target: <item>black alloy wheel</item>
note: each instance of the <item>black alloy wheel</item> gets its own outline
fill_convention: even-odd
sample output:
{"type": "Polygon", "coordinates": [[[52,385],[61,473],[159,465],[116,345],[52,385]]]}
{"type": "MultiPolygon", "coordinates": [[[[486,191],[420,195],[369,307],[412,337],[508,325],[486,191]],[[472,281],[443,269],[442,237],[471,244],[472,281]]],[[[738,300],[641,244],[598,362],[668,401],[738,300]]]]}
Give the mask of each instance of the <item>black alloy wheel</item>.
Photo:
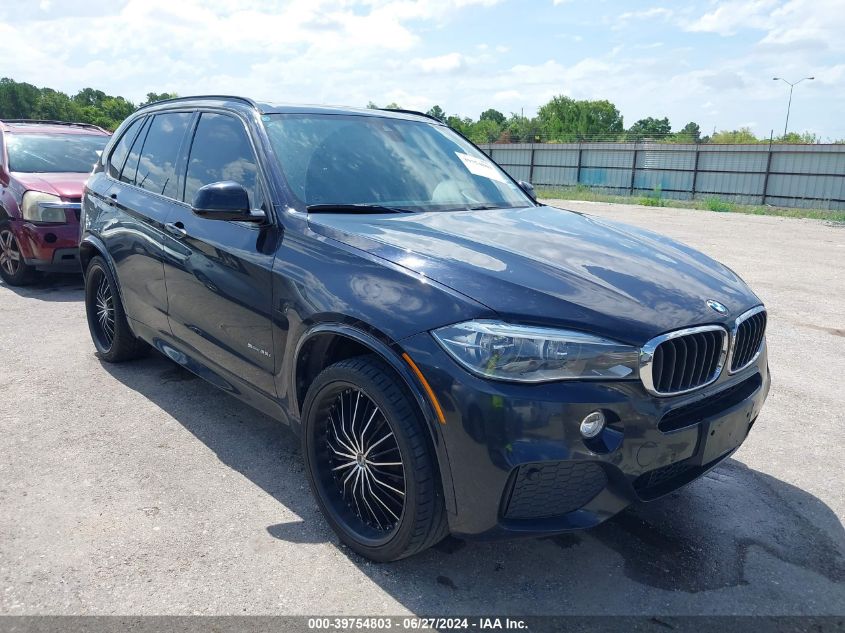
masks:
{"type": "Polygon", "coordinates": [[[90,333],[99,357],[108,362],[119,362],[143,356],[148,349],[148,345],[134,336],[128,324],[113,275],[102,257],[97,256],[92,259],[85,271],[85,300],[86,314],[90,333]]]}
{"type": "Polygon", "coordinates": [[[338,510],[343,511],[360,532],[370,532],[376,542],[388,537],[398,524],[404,511],[406,491],[403,461],[397,441],[387,419],[371,399],[361,389],[351,386],[345,389],[341,387],[325,416],[322,434],[328,450],[319,452],[320,466],[325,472],[331,472],[334,485],[333,496],[338,510]]]}
{"type": "Polygon", "coordinates": [[[114,341],[115,329],[114,298],[105,272],[100,269],[96,269],[90,280],[96,285],[94,310],[96,319],[96,326],[92,332],[97,340],[98,347],[108,352],[111,348],[114,341]]]}
{"type": "Polygon", "coordinates": [[[323,513],[342,541],[360,554],[377,561],[390,561],[414,554],[441,540],[448,533],[436,462],[420,415],[399,379],[377,357],[367,356],[341,361],[323,371],[309,389],[303,409],[303,449],[310,483],[323,513]]]}

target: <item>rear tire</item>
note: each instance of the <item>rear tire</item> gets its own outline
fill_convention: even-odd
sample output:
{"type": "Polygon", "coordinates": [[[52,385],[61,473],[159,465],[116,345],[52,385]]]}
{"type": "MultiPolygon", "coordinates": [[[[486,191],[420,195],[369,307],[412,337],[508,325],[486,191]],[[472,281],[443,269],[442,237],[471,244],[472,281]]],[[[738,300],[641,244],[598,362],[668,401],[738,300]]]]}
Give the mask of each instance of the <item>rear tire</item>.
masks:
{"type": "Polygon", "coordinates": [[[87,319],[92,339],[97,350],[97,356],[106,362],[115,363],[142,357],[148,350],[148,345],[134,336],[128,324],[113,275],[102,257],[96,256],[90,262],[85,272],[85,303],[87,319]]]}
{"type": "Polygon", "coordinates": [[[448,534],[445,508],[437,463],[422,417],[403,384],[383,361],[373,355],[339,361],[320,373],[309,388],[303,407],[303,451],[309,483],[324,516],[343,542],[358,554],[377,562],[393,561],[415,554],[436,544],[448,534]]]}
{"type": "Polygon", "coordinates": [[[21,286],[30,285],[39,279],[39,273],[35,268],[25,263],[16,237],[8,220],[0,223],[0,276],[9,286],[21,286]]]}

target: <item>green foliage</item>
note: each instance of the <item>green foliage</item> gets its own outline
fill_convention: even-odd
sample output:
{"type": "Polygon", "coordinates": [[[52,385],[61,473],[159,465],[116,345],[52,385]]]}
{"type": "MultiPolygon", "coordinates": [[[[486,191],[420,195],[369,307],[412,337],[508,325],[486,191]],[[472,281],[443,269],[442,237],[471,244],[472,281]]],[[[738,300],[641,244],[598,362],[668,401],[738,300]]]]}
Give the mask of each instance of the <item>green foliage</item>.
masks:
{"type": "Polygon", "coordinates": [[[712,136],[710,142],[716,144],[752,144],[761,142],[748,127],[744,127],[737,130],[730,131],[726,130],[719,131],[712,136]]]}
{"type": "Polygon", "coordinates": [[[476,144],[481,143],[491,143],[498,140],[502,132],[502,128],[495,121],[487,120],[480,120],[472,125],[468,135],[469,139],[476,144]]]}
{"type": "Polygon", "coordinates": [[[676,135],[680,142],[696,143],[701,140],[700,126],[694,122],[688,122],[676,135]]]}
{"type": "Polygon", "coordinates": [[[174,98],[178,96],[176,93],[157,93],[151,92],[147,94],[147,98],[144,102],[139,104],[139,107],[152,104],[156,102],[174,98]]]}
{"type": "Polygon", "coordinates": [[[492,121],[501,127],[506,121],[505,115],[497,110],[491,108],[481,113],[479,120],[484,121],[492,121]]]}
{"type": "Polygon", "coordinates": [[[815,144],[820,142],[819,138],[816,134],[809,132],[798,133],[794,132],[790,132],[785,135],[775,138],[773,142],[778,143],[805,144],[815,144]]]}
{"type": "Polygon", "coordinates": [[[447,116],[444,110],[438,105],[434,105],[433,107],[428,110],[426,114],[442,121],[446,120],[447,116]]]}
{"type": "MultiPolygon", "coordinates": [[[[624,204],[641,203],[648,198],[643,198],[638,200],[626,195],[611,194],[580,185],[576,187],[542,187],[537,189],[542,200],[586,200],[596,202],[615,203],[624,204]]],[[[792,208],[769,206],[730,204],[730,208],[723,211],[747,214],[816,219],[834,222],[845,223],[845,212],[820,209],[792,208]]],[[[707,200],[676,200],[664,198],[659,206],[690,209],[708,210],[707,200]]]]}
{"type": "Polygon", "coordinates": [[[658,119],[651,117],[647,117],[636,122],[627,130],[627,138],[634,141],[651,139],[658,140],[668,137],[671,133],[671,126],[668,118],[658,119]]]}
{"type": "Polygon", "coordinates": [[[542,133],[540,124],[537,118],[530,118],[512,113],[509,119],[505,122],[503,135],[506,132],[511,142],[520,143],[527,143],[540,142],[542,138],[542,133]]]}
{"type": "MultiPolygon", "coordinates": [[[[0,82],[0,118],[17,118],[40,119],[90,123],[113,131],[124,119],[137,108],[134,104],[120,96],[114,97],[92,88],[84,88],[71,97],[64,93],[48,88],[38,88],[30,84],[15,81],[4,77],[0,82]]],[[[165,92],[159,95],[151,92],[148,96],[148,102],[176,96],[165,92]]]]}
{"type": "Polygon", "coordinates": [[[39,89],[29,83],[19,83],[9,78],[1,78],[0,83],[0,118],[32,118],[37,109],[41,96],[39,89]]]}
{"type": "Polygon", "coordinates": [[[403,108],[395,102],[392,102],[385,106],[385,109],[399,110],[403,108]]]}
{"type": "Polygon", "coordinates": [[[468,117],[462,118],[455,115],[451,115],[446,117],[446,124],[451,128],[457,131],[465,136],[469,137],[474,123],[472,119],[468,117]]]}
{"type": "Polygon", "coordinates": [[[584,140],[617,140],[624,132],[623,119],[615,105],[605,100],[590,101],[586,100],[578,101],[562,95],[553,98],[550,102],[539,108],[538,116],[545,140],[552,142],[572,142],[584,140]]]}
{"type": "Polygon", "coordinates": [[[730,212],[734,210],[734,205],[731,203],[715,197],[709,197],[703,202],[708,210],[716,212],[730,212]]]}
{"type": "Polygon", "coordinates": [[[653,190],[652,194],[648,196],[644,196],[639,199],[638,203],[643,206],[664,207],[666,206],[666,202],[662,196],[662,188],[659,186],[655,186],[653,190]]]}

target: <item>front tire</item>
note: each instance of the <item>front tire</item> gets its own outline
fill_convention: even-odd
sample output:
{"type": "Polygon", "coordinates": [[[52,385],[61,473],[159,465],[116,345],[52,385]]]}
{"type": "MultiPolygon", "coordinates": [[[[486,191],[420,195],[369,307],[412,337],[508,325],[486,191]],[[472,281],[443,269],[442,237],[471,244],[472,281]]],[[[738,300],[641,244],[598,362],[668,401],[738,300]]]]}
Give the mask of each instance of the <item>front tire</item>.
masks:
{"type": "Polygon", "coordinates": [[[303,451],[309,483],[324,516],[343,542],[360,555],[378,562],[394,561],[418,553],[443,539],[448,532],[436,461],[418,409],[395,374],[378,357],[366,356],[341,361],[324,370],[309,388],[303,408],[303,451]]]}
{"type": "Polygon", "coordinates": [[[35,268],[26,264],[15,236],[9,222],[5,221],[0,226],[0,276],[9,286],[23,286],[33,284],[39,276],[35,268]]]}
{"type": "Polygon", "coordinates": [[[138,358],[144,355],[148,348],[147,344],[136,338],[129,327],[113,275],[102,257],[96,256],[90,262],[85,272],[85,305],[89,330],[99,358],[107,362],[115,363],[138,358]]]}

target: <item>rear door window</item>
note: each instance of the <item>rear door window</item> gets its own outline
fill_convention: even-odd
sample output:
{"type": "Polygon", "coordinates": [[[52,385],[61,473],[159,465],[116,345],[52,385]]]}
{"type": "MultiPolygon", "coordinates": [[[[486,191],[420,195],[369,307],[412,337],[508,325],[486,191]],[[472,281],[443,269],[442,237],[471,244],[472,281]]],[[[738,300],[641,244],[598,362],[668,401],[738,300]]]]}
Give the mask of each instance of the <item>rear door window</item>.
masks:
{"type": "Polygon", "coordinates": [[[126,160],[133,142],[140,128],[145,121],[145,117],[140,117],[130,125],[120,139],[112,153],[110,158],[108,167],[109,175],[115,178],[119,178],[120,173],[126,160]]]}
{"type": "Polygon", "coordinates": [[[154,117],[145,139],[138,164],[135,184],[143,189],[172,198],[176,197],[177,187],[176,166],[182,141],[192,117],[192,113],[180,112],[159,114],[154,117]]]}
{"type": "Polygon", "coordinates": [[[120,174],[120,181],[134,185],[141,152],[149,126],[150,118],[146,118],[142,128],[133,143],[120,174]]]}

